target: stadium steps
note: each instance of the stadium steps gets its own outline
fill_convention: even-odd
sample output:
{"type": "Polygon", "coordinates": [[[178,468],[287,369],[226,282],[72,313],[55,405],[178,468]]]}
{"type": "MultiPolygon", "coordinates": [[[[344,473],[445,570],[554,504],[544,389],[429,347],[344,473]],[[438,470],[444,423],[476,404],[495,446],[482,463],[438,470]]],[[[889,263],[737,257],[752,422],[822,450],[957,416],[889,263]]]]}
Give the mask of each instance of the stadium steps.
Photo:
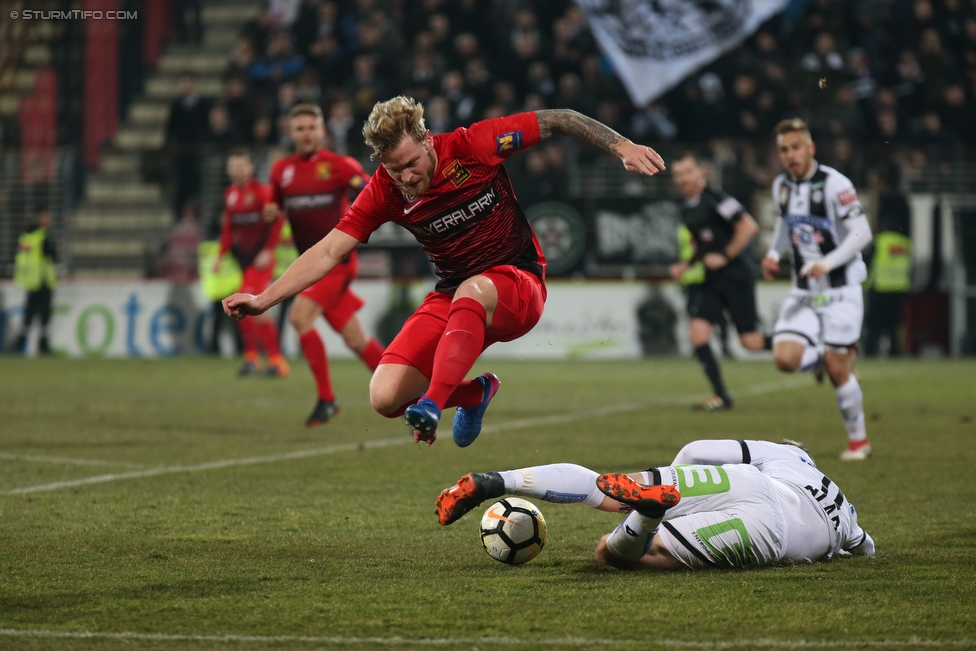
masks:
{"type": "Polygon", "coordinates": [[[185,71],[196,73],[198,91],[203,97],[216,98],[222,94],[221,75],[244,23],[256,15],[261,7],[261,0],[209,0],[203,11],[205,35],[202,45],[176,44],[166,47],[155,72],[147,78],[142,96],[133,100],[113,142],[104,150],[99,171],[90,175],[85,197],[72,220],[70,245],[71,267],[76,276],[89,278],[118,277],[136,278],[152,272],[173,226],[172,209],[158,184],[145,182],[145,170],[154,164],[158,167],[165,139],[165,126],[170,104],[178,95],[179,77],[185,71]]]}

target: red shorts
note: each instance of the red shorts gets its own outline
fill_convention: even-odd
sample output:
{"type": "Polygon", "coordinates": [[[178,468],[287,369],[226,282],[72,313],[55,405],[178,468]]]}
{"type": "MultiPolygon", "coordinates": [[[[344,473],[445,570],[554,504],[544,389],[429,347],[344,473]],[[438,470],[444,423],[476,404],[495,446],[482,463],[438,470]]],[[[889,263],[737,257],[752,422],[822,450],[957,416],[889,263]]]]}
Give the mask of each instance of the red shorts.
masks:
{"type": "Polygon", "coordinates": [[[363,300],[351,290],[350,285],[356,278],[358,274],[358,259],[356,252],[352,252],[347,262],[339,264],[326,276],[300,293],[320,306],[324,317],[333,330],[338,331],[342,329],[361,307],[365,304],[363,300]]]}
{"type": "MultiPolygon", "coordinates": [[[[482,352],[494,343],[514,340],[526,334],[537,324],[542,315],[547,292],[544,283],[536,275],[509,265],[492,267],[481,275],[492,279],[498,293],[498,304],[494,313],[491,326],[486,329],[482,352]]],[[[454,294],[440,292],[430,292],[425,298],[423,303],[408,319],[399,333],[388,347],[380,360],[380,364],[400,364],[416,367],[427,379],[431,377],[435,350],[445,330],[454,294]]]]}
{"type": "Polygon", "coordinates": [[[264,269],[259,269],[252,265],[244,268],[242,273],[243,275],[242,285],[239,291],[243,293],[257,295],[262,293],[271,284],[274,265],[274,260],[264,269]]]}

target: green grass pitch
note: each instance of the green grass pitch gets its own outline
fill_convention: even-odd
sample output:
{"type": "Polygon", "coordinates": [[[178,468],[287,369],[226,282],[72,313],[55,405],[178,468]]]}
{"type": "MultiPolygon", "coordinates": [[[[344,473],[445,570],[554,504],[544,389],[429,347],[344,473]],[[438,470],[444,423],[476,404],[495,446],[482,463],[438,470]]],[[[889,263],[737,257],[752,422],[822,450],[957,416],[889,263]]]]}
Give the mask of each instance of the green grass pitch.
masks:
{"type": "Polygon", "coordinates": [[[431,449],[413,444],[403,423],[375,416],[367,401],[368,374],[357,362],[335,362],[332,371],[343,409],[332,424],[309,430],[302,425],[315,395],[311,377],[300,360],[287,380],[235,379],[233,362],[201,358],[147,361],[22,360],[0,359],[0,649],[469,649],[976,648],[976,363],[936,361],[863,362],[860,369],[874,458],[861,464],[838,461],[846,439],[832,390],[805,376],[781,376],[767,363],[728,362],[724,371],[738,404],[730,413],[693,414],[687,406],[704,392],[704,378],[692,360],[655,359],[632,362],[479,362],[475,372],[496,371],[503,388],[488,412],[484,435],[468,449],[457,449],[450,438],[451,411],[445,413],[441,438],[431,449]],[[576,505],[539,504],[550,526],[546,549],[530,564],[514,568],[492,561],[479,546],[476,512],[446,528],[433,515],[435,496],[464,472],[568,461],[602,470],[630,470],[668,463],[683,443],[700,438],[784,438],[804,440],[822,469],[843,488],[878,545],[878,556],[762,570],[651,574],[615,571],[595,564],[592,547],[620,518],[576,505]]]}

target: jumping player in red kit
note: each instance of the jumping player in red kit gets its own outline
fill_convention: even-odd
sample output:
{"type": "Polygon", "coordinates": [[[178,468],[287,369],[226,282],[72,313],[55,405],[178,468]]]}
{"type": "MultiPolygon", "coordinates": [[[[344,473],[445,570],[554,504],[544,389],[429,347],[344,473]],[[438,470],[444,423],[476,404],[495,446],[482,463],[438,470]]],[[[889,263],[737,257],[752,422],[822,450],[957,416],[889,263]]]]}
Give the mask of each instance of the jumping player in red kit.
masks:
{"type": "MultiPolygon", "coordinates": [[[[218,271],[221,257],[230,251],[243,271],[243,280],[240,291],[246,293],[261,293],[271,284],[274,265],[274,253],[283,223],[277,216],[265,217],[263,210],[270,199],[268,187],[253,179],[254,167],[247,149],[238,148],[229,153],[226,170],[233,183],[225,192],[222,226],[219,242],[219,256],[214,265],[214,273],[218,271]]],[[[265,374],[272,377],[286,377],[289,372],[289,365],[280,352],[277,326],[267,313],[251,319],[240,320],[239,327],[245,348],[244,362],[237,374],[243,378],[257,371],[259,359],[258,342],[262,344],[268,359],[268,367],[265,374]]]]}
{"type": "Polygon", "coordinates": [[[362,131],[382,166],[334,230],[289,267],[285,274],[259,296],[237,294],[224,300],[225,312],[238,318],[264,311],[326,275],[384,222],[392,221],[411,231],[422,245],[440,279],[385,352],[370,384],[370,401],[375,410],[388,418],[403,415],[414,431],[415,440],[433,443],[443,408],[457,407],[453,430],[455,443],[464,448],[480,434],[484,412],[499,386],[498,378],[489,373],[466,381],[465,377],[482,351],[495,342],[510,341],[527,333],[540,320],[545,299],[545,257],[517,201],[503,163],[508,156],[556,135],[571,136],[620,157],[627,170],[653,176],[664,169],[663,159],[650,148],[637,145],[596,121],[569,109],[543,110],[487,120],[435,137],[425,128],[422,105],[403,95],[375,105],[362,131]]]}
{"type": "MultiPolygon", "coordinates": [[[[299,104],[289,112],[290,134],[297,153],[275,162],[270,174],[272,201],[265,209],[265,216],[287,215],[296,247],[302,254],[329,234],[348,208],[349,190],[361,190],[369,180],[369,176],[355,159],[334,153],[321,147],[325,134],[322,111],[314,104],[299,104]]],[[[325,345],[313,324],[320,315],[341,335],[346,345],[357,354],[371,371],[375,370],[384,351],[383,345],[366,334],[356,314],[365,302],[349,288],[358,273],[357,253],[351,249],[327,273],[304,285],[289,314],[290,321],[297,332],[302,349],[316,382],[318,398],[315,408],[306,421],[307,426],[326,423],[339,409],[331,383],[325,345]]]]}

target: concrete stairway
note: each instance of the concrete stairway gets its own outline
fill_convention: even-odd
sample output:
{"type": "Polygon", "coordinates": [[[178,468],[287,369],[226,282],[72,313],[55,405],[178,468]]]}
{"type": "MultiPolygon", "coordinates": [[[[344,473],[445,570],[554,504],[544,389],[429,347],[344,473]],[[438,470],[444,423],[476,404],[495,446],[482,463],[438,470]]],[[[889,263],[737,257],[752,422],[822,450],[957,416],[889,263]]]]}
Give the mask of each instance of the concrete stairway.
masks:
{"type": "Polygon", "coordinates": [[[158,167],[159,155],[164,143],[164,131],[170,102],[178,95],[178,76],[187,69],[197,74],[197,91],[204,97],[220,97],[222,86],[220,77],[243,24],[257,14],[261,0],[207,0],[203,13],[205,36],[203,45],[172,45],[166,48],[156,71],[147,78],[143,95],[132,102],[111,146],[103,153],[100,170],[89,175],[85,198],[80,202],[71,226],[70,253],[72,271],[79,277],[141,277],[150,272],[173,224],[172,203],[164,196],[159,182],[147,182],[146,168],[158,167]]]}

